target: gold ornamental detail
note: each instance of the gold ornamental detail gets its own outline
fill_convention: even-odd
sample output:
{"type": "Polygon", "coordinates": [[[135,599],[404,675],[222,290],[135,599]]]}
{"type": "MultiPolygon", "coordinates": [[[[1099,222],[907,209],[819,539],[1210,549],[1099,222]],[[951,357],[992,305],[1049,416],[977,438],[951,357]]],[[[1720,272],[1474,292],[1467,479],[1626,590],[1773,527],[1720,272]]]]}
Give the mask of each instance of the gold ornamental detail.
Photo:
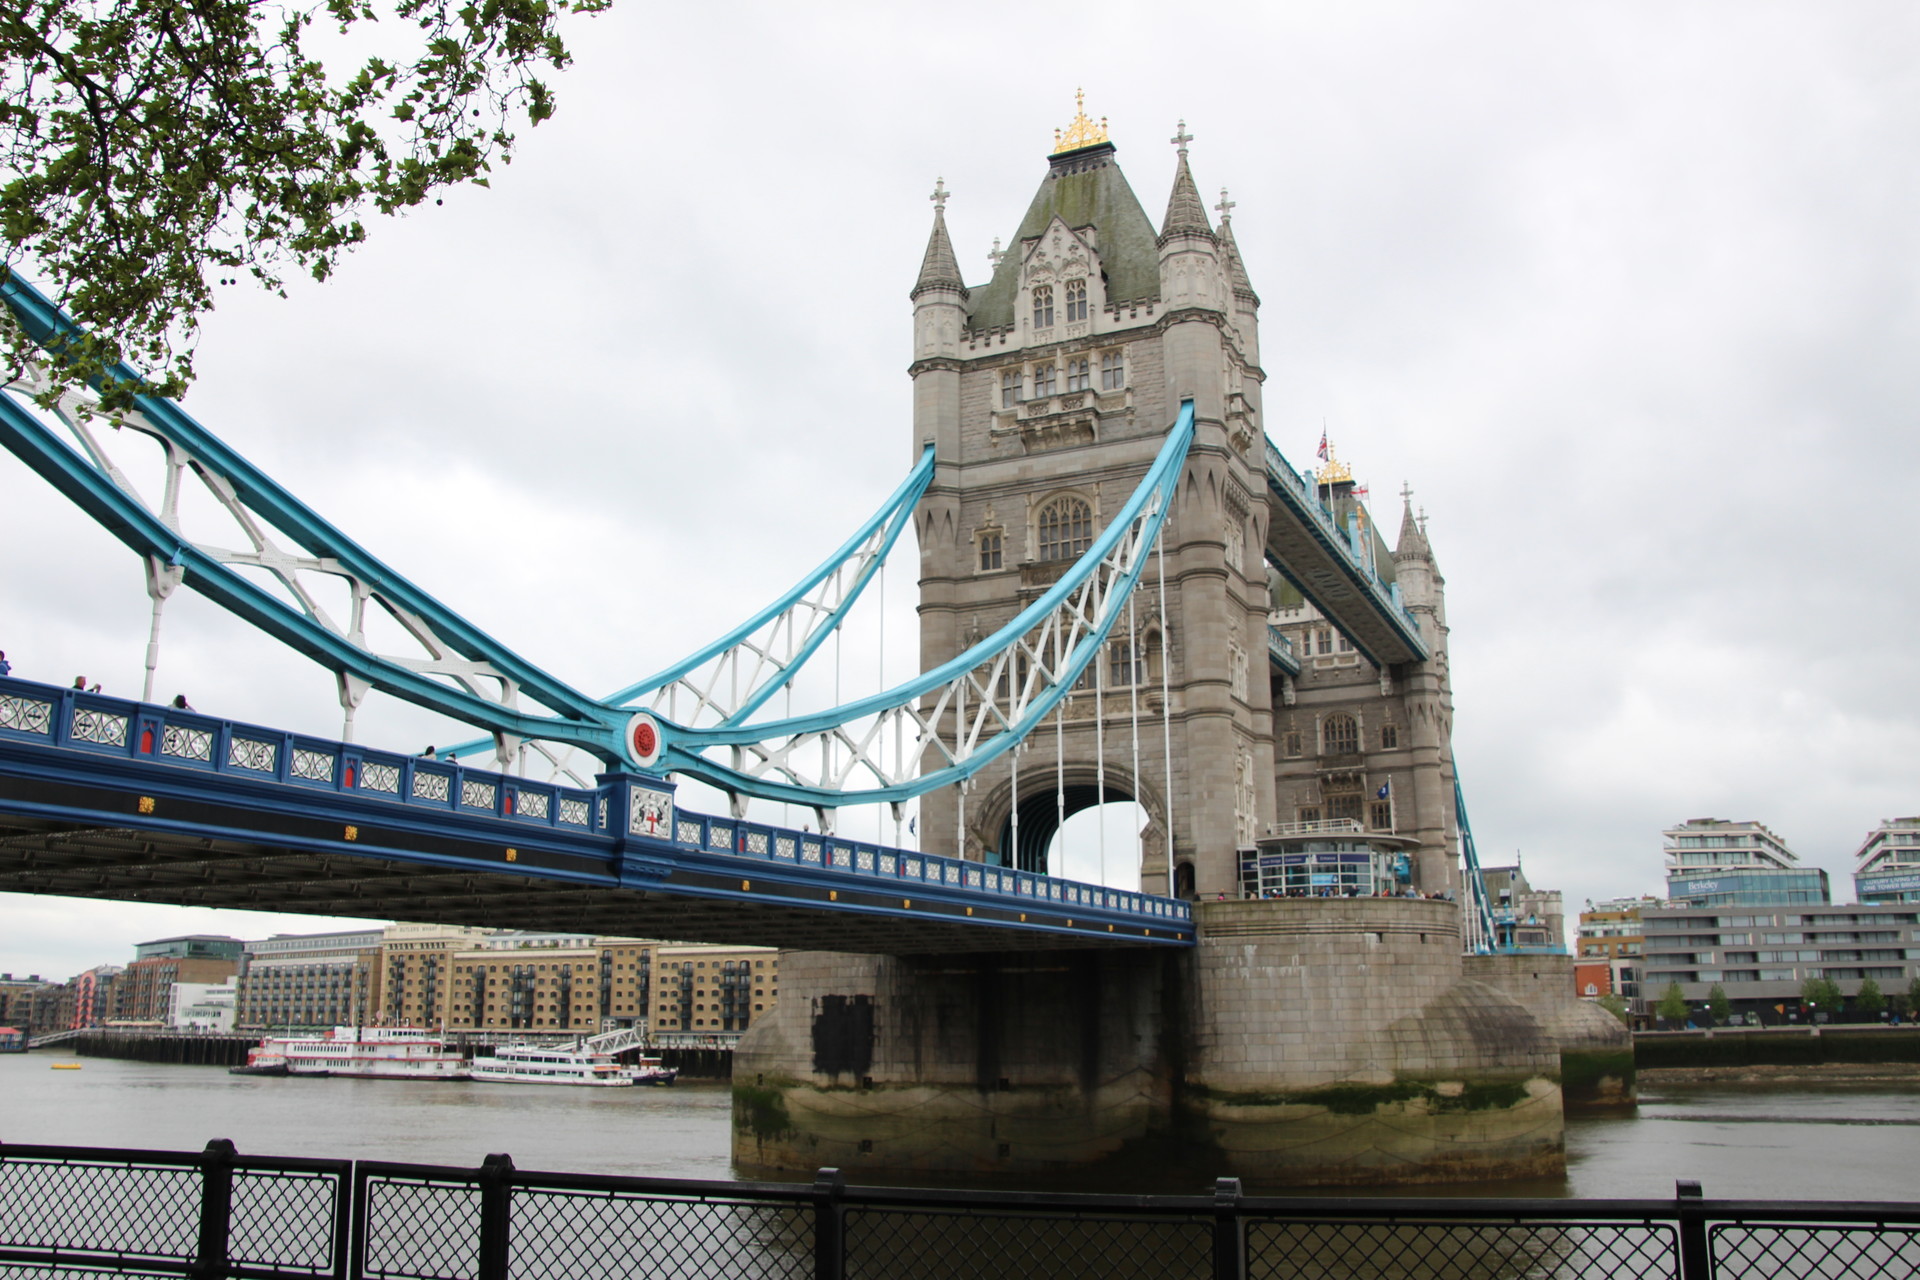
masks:
{"type": "Polygon", "coordinates": [[[1076,89],[1076,115],[1064,130],[1055,128],[1056,145],[1052,154],[1058,154],[1108,142],[1107,118],[1103,117],[1096,123],[1084,113],[1084,89],[1076,89]]]}
{"type": "Polygon", "coordinates": [[[1337,457],[1337,452],[1328,444],[1325,464],[1315,473],[1318,485],[1326,486],[1353,482],[1353,474],[1348,464],[1337,457]]]}

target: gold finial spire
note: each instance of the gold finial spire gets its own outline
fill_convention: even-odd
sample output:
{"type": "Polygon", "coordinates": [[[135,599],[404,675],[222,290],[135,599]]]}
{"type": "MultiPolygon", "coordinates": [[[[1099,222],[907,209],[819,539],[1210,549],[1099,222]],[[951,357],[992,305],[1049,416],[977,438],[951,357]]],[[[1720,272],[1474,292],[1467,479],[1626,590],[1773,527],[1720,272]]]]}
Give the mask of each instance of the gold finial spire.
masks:
{"type": "Polygon", "coordinates": [[[1319,485],[1328,486],[1352,482],[1353,476],[1349,464],[1337,458],[1337,452],[1329,442],[1326,446],[1325,464],[1316,472],[1316,480],[1319,485]]]}
{"type": "Polygon", "coordinates": [[[1084,113],[1084,89],[1076,89],[1076,116],[1064,130],[1055,128],[1056,144],[1053,155],[1107,142],[1108,138],[1107,117],[1101,117],[1097,125],[1084,113]]]}

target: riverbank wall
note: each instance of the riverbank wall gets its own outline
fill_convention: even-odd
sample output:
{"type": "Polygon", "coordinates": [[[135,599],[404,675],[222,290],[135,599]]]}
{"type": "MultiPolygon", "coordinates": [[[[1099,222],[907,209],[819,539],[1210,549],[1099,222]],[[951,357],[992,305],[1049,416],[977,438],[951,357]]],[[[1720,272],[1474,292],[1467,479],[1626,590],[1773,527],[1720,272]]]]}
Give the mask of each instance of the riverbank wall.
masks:
{"type": "Polygon", "coordinates": [[[35,1051],[45,1053],[72,1052],[85,1056],[170,1064],[230,1066],[244,1064],[250,1049],[259,1043],[259,1036],[149,1032],[130,1033],[101,1030],[80,1033],[57,1044],[35,1051]]]}
{"type": "Polygon", "coordinates": [[[1902,1027],[1829,1025],[1809,1027],[1757,1028],[1720,1028],[1707,1030],[1639,1032],[1633,1038],[1635,1060],[1641,1070],[1762,1066],[1817,1066],[1825,1064],[1920,1064],[1920,1026],[1902,1027]]]}

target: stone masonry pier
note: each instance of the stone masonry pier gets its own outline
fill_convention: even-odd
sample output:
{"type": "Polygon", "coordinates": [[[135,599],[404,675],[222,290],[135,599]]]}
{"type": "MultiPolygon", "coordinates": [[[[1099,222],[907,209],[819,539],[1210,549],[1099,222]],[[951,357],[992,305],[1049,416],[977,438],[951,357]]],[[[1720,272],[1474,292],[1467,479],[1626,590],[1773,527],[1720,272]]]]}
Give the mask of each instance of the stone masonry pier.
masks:
{"type": "Polygon", "coordinates": [[[792,952],[782,956],[782,1002],[740,1042],[735,1065],[735,1159],[750,1171],[802,1171],[828,1165],[879,1172],[1033,1177],[1072,1173],[1077,1181],[1164,1182],[1170,1171],[1239,1175],[1264,1186],[1404,1183],[1550,1175],[1564,1168],[1559,1047],[1534,1010],[1498,986],[1466,975],[1457,902],[1381,898],[1252,900],[1198,903],[1199,947],[1187,953],[1024,954],[923,959],[792,952]]]}

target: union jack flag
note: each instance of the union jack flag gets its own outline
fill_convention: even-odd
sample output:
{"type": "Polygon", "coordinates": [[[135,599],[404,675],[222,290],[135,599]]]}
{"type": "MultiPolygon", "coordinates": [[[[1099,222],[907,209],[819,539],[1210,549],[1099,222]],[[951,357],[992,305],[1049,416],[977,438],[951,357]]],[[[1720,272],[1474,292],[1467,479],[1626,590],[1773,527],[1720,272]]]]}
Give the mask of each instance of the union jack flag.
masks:
{"type": "Polygon", "coordinates": [[[1329,447],[1327,435],[1323,428],[1323,434],[1317,450],[1317,456],[1320,460],[1325,461],[1329,459],[1329,447]]]}

